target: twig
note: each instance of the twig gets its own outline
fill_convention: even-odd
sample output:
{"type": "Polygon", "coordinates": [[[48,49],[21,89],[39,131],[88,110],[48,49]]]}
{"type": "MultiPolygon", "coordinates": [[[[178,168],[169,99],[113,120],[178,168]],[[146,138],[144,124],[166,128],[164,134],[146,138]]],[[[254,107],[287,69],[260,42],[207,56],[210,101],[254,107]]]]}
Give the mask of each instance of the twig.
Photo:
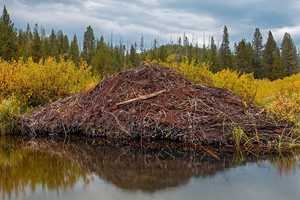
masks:
{"type": "Polygon", "coordinates": [[[126,104],[134,102],[139,100],[143,100],[151,98],[156,96],[166,91],[166,89],[163,90],[149,94],[140,96],[139,97],[128,100],[121,102],[120,102],[116,104],[117,106],[126,104]]]}

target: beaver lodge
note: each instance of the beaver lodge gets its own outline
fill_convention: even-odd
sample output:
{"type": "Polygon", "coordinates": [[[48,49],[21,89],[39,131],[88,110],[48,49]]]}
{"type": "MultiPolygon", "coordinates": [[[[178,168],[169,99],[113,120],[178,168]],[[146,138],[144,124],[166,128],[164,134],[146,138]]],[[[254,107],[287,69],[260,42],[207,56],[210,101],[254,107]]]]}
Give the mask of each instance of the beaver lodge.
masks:
{"type": "Polygon", "coordinates": [[[265,116],[267,115],[256,107],[247,105],[236,95],[228,90],[200,85],[192,83],[180,74],[168,68],[152,64],[144,64],[137,68],[115,74],[97,85],[91,90],[74,95],[36,109],[31,113],[21,116],[18,122],[22,133],[27,133],[33,136],[65,136],[83,134],[89,136],[95,136],[111,143],[120,144],[139,143],[148,144],[164,142],[175,143],[194,148],[202,148],[209,153],[208,147],[222,147],[239,146],[251,140],[254,144],[260,142],[267,143],[271,138],[281,134],[289,134],[290,129],[276,124],[265,116]],[[251,138],[256,138],[254,143],[251,138]]]}

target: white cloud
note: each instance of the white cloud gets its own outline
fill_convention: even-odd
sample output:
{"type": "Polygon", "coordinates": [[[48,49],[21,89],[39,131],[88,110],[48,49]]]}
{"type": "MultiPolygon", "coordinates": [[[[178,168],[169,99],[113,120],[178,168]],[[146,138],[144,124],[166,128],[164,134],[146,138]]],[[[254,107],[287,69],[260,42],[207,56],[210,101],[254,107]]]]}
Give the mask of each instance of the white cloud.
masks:
{"type": "Polygon", "coordinates": [[[129,0],[125,1],[119,0],[80,0],[72,1],[68,0],[60,1],[56,0],[52,1],[48,0],[11,0],[6,3],[13,22],[21,28],[25,28],[28,21],[31,25],[37,23],[49,31],[53,28],[62,29],[64,33],[73,34],[83,34],[86,28],[89,24],[93,27],[97,38],[100,34],[109,35],[112,29],[115,35],[123,35],[124,39],[129,38],[135,38],[138,40],[141,35],[151,37],[151,41],[156,37],[165,38],[182,36],[185,31],[191,42],[193,37],[201,43],[203,39],[203,33],[206,37],[214,36],[216,42],[221,40],[222,33],[224,25],[227,25],[232,44],[244,38],[250,41],[256,27],[266,31],[271,30],[276,38],[282,39],[284,32],[290,32],[293,38],[297,37],[300,41],[300,23],[297,21],[299,13],[294,11],[300,8],[300,3],[296,0],[275,0],[271,2],[266,0],[225,0],[221,1],[217,0],[205,1],[197,0],[188,0],[183,2],[178,0],[129,0]]]}

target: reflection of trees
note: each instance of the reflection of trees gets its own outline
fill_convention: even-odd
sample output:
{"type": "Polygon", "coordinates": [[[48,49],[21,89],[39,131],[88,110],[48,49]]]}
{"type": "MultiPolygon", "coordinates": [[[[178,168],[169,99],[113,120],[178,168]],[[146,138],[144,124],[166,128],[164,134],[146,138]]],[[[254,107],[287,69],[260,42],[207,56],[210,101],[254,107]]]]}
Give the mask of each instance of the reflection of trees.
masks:
{"type": "Polygon", "coordinates": [[[43,153],[27,148],[20,148],[11,140],[0,138],[0,172],[1,176],[0,181],[0,188],[2,199],[6,197],[10,198],[13,193],[18,196],[25,193],[25,188],[29,187],[33,193],[38,185],[44,189],[55,190],[65,190],[73,187],[78,180],[81,179],[87,184],[89,180],[89,173],[85,170],[81,168],[76,164],[64,159],[63,157],[47,153],[43,153]]]}
{"type": "Polygon", "coordinates": [[[218,171],[223,170],[228,167],[232,166],[231,162],[227,160],[217,161],[212,159],[202,158],[199,154],[197,157],[189,156],[178,158],[170,156],[166,158],[170,152],[164,151],[160,151],[155,154],[136,152],[139,150],[127,147],[117,148],[116,147],[112,148],[106,146],[96,145],[91,145],[92,141],[85,142],[77,140],[77,142],[69,142],[63,146],[61,143],[52,143],[50,146],[47,141],[43,142],[36,142],[44,149],[48,151],[55,151],[61,153],[66,157],[83,166],[92,172],[96,173],[97,175],[120,188],[130,190],[140,190],[148,192],[152,192],[170,187],[175,187],[184,184],[192,177],[208,177],[212,176],[218,171]]]}

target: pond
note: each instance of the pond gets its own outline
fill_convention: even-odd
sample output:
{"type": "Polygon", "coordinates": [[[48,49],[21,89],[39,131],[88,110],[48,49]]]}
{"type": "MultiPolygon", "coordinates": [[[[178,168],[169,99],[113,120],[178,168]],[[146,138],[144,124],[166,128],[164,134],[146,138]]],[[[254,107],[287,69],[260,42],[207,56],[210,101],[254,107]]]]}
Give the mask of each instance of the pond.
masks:
{"type": "Polygon", "coordinates": [[[126,199],[187,200],[199,199],[206,200],[215,200],[220,199],[237,200],[241,199],[246,200],[279,200],[300,199],[300,183],[299,160],[297,156],[285,156],[269,157],[262,159],[251,157],[245,158],[239,154],[217,161],[198,154],[179,157],[168,156],[168,152],[158,152],[150,154],[128,147],[112,148],[105,145],[82,142],[68,142],[60,143],[53,140],[43,141],[25,141],[0,137],[0,194],[2,199],[31,200],[46,200],[87,199],[122,200],[126,199]]]}

